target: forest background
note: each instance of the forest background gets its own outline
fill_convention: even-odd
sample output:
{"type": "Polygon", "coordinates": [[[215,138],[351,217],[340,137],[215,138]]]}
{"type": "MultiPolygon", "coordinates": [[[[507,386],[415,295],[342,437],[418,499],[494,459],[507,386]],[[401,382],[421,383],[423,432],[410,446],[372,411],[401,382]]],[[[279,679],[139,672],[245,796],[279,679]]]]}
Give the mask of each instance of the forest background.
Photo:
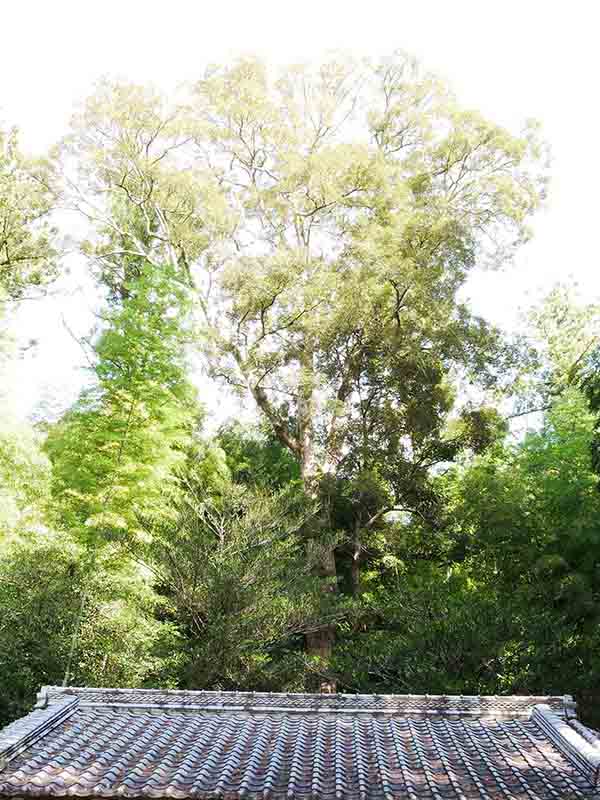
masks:
{"type": "Polygon", "coordinates": [[[401,53],[366,61],[344,55],[283,69],[249,56],[209,68],[173,94],[126,80],[102,79],[80,105],[65,136],[42,156],[26,155],[18,132],[5,124],[0,141],[0,267],[3,383],[0,449],[0,716],[4,722],[23,712],[42,683],[230,689],[437,693],[576,693],[589,720],[597,723],[600,592],[598,531],[599,401],[598,305],[563,284],[551,288],[509,332],[478,315],[465,289],[515,265],[530,236],[530,222],[553,194],[547,144],[536,124],[512,130],[465,106],[442,81],[401,53]],[[74,272],[95,299],[93,326],[82,335],[64,324],[86,369],[75,398],[41,396],[28,414],[19,413],[11,380],[39,344],[22,339],[24,318],[68,295],[74,272]],[[246,411],[235,420],[236,396],[246,411]]]}

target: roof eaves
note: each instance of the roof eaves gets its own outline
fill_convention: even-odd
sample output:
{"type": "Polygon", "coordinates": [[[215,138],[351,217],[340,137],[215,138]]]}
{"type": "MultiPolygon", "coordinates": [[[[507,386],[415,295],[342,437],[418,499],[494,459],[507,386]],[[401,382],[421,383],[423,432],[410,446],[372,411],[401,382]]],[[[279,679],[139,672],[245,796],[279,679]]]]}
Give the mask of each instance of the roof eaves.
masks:
{"type": "Polygon", "coordinates": [[[33,711],[0,730],[0,771],[2,771],[9,761],[68,717],[75,711],[79,704],[78,697],[65,696],[43,706],[38,703],[33,711]]]}
{"type": "Polygon", "coordinates": [[[591,736],[584,737],[577,727],[554,712],[548,705],[540,704],[533,707],[531,719],[541,728],[551,741],[586,778],[596,787],[600,784],[600,741],[591,736]]]}

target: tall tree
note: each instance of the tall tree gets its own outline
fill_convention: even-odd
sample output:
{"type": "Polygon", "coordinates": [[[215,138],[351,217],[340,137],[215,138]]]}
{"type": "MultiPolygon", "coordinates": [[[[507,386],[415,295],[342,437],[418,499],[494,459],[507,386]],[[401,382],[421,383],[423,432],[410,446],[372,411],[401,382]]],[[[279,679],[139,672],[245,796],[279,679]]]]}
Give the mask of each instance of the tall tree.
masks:
{"type": "Polygon", "coordinates": [[[159,514],[177,466],[185,461],[185,453],[201,415],[194,390],[187,380],[185,365],[185,344],[190,335],[185,323],[187,305],[184,290],[173,278],[168,267],[161,271],[151,270],[138,263],[136,279],[123,284],[121,292],[102,315],[103,330],[89,351],[95,380],[79,400],[49,432],[45,446],[53,465],[52,479],[59,524],[98,544],[104,538],[119,538],[126,546],[134,545],[140,530],[138,513],[149,505],[159,514]]]}
{"type": "MultiPolygon", "coordinates": [[[[210,70],[176,107],[144,87],[103,84],[88,102],[66,146],[81,164],[78,179],[70,181],[73,201],[93,224],[94,234],[86,252],[119,282],[129,258],[143,258],[160,271],[166,263],[194,292],[210,373],[250,395],[278,438],[297,460],[307,494],[316,497],[323,477],[340,469],[358,440],[363,454],[373,445],[397,455],[401,473],[416,480],[388,486],[373,509],[373,516],[391,506],[413,504],[426,466],[442,458],[443,425],[453,403],[447,385],[450,376],[489,377],[495,366],[488,353],[496,335],[459,302],[457,295],[470,270],[480,263],[501,264],[527,236],[526,220],[543,197],[542,153],[531,128],[518,137],[458,105],[448,89],[404,57],[372,65],[337,60],[317,68],[293,67],[276,76],[254,59],[210,70]]],[[[325,512],[307,530],[307,549],[319,549],[325,607],[337,588],[336,541],[325,512]]],[[[308,651],[327,661],[335,635],[330,624],[308,637],[308,651]]]]}

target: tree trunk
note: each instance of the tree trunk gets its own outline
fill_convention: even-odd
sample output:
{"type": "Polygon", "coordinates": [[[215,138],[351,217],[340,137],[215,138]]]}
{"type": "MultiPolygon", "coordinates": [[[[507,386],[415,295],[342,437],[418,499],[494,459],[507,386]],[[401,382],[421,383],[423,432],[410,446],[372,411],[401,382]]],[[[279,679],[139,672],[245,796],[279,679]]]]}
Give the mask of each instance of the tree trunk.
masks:
{"type": "Polygon", "coordinates": [[[358,597],[360,593],[360,568],[361,544],[359,519],[357,518],[354,525],[354,530],[352,542],[351,582],[351,588],[353,597],[358,597]]]}
{"type": "MultiPolygon", "coordinates": [[[[315,458],[315,398],[313,354],[308,345],[304,347],[301,359],[300,379],[298,389],[298,437],[301,475],[304,487],[308,495],[314,498],[318,496],[318,470],[315,458]]],[[[315,570],[316,575],[322,579],[323,612],[328,613],[331,603],[331,595],[337,593],[336,579],[337,575],[334,548],[328,544],[325,548],[319,540],[319,531],[328,532],[328,519],[325,513],[321,512],[314,522],[315,528],[311,533],[316,539],[319,555],[315,570]]],[[[335,638],[334,625],[325,622],[320,628],[307,634],[305,638],[306,655],[316,657],[321,660],[325,669],[332,655],[335,638]]],[[[321,692],[336,692],[335,682],[323,675],[319,687],[321,692]]],[[[311,558],[312,541],[308,540],[307,545],[307,556],[311,558]]]]}

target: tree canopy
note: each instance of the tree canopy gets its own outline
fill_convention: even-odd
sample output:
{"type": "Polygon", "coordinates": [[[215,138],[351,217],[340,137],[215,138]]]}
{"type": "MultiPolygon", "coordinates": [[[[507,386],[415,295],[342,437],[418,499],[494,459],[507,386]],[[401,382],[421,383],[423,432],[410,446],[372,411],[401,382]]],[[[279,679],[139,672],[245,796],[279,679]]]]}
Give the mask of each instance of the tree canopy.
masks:
{"type": "MultiPolygon", "coordinates": [[[[337,60],[314,68],[297,66],[276,74],[256,60],[241,60],[230,66],[211,68],[176,105],[148,87],[103,82],[86,103],[63,147],[63,163],[77,163],[74,173],[64,170],[67,196],[90,224],[90,238],[81,245],[109,292],[124,299],[139,278],[141,263],[160,274],[166,269],[190,291],[208,373],[250,396],[277,438],[297,461],[305,490],[317,497],[328,474],[356,481],[374,474],[371,507],[352,524],[356,551],[358,528],[396,506],[431,515],[433,502],[428,484],[430,468],[455,456],[463,447],[487,441],[494,416],[484,409],[463,408],[461,431],[449,436],[446,422],[456,407],[455,374],[488,385],[506,368],[507,356],[496,330],[472,315],[456,295],[476,263],[501,264],[528,235],[526,221],[539,204],[544,190],[543,155],[532,128],[517,137],[461,106],[446,87],[404,56],[376,64],[337,60]]],[[[336,579],[337,555],[329,519],[313,523],[306,548],[319,550],[326,606],[336,579]]],[[[316,655],[329,659],[334,634],[328,627],[306,645],[316,655]]]]}
{"type": "Polygon", "coordinates": [[[6,298],[19,299],[29,288],[39,286],[51,279],[57,267],[54,243],[56,230],[50,223],[49,215],[56,201],[55,175],[49,160],[28,158],[20,151],[17,129],[4,130],[0,128],[0,302],[6,298]]]}

